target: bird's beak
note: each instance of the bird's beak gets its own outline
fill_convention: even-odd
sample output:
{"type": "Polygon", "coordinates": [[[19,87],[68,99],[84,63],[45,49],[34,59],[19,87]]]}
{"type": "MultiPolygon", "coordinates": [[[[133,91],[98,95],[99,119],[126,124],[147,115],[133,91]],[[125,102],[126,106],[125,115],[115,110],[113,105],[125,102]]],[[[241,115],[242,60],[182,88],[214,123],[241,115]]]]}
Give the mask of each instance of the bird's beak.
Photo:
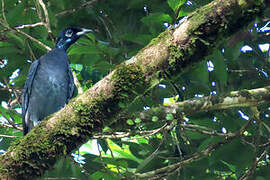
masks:
{"type": "Polygon", "coordinates": [[[77,36],[81,36],[87,33],[92,32],[94,31],[90,29],[81,28],[81,31],[77,32],[76,34],[77,36]]]}

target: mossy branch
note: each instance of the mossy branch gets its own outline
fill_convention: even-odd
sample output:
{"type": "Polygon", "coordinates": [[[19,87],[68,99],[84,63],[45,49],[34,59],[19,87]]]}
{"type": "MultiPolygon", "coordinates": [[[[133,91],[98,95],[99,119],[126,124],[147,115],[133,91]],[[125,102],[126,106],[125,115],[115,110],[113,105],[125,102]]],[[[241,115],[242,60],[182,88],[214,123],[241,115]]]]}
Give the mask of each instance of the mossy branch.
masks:
{"type": "Polygon", "coordinates": [[[167,121],[166,115],[171,114],[173,119],[182,119],[183,115],[196,115],[196,113],[205,112],[216,110],[223,110],[231,108],[240,107],[256,107],[264,103],[269,103],[270,97],[270,86],[266,86],[266,87],[248,90],[233,91],[225,95],[207,96],[206,97],[189,99],[184,101],[175,103],[170,105],[154,107],[148,110],[133,114],[131,116],[125,113],[121,114],[121,117],[117,117],[115,121],[110,127],[113,129],[125,129],[133,126],[129,126],[126,122],[133,119],[138,118],[143,122],[167,121]],[[119,125],[119,122],[122,122],[121,125],[119,125]]]}

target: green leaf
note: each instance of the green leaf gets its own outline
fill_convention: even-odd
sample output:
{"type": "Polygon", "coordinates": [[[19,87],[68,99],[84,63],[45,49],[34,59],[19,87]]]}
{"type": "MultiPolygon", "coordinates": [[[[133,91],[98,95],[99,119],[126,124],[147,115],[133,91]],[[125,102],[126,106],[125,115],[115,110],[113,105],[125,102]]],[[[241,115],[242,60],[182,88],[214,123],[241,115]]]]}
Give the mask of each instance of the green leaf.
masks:
{"type": "Polygon", "coordinates": [[[79,149],[80,154],[85,155],[83,154],[88,154],[94,152],[93,143],[92,142],[94,141],[90,140],[86,143],[85,143],[82,145],[81,146],[79,149]]]}
{"type": "Polygon", "coordinates": [[[157,116],[153,116],[152,119],[153,123],[154,122],[158,121],[159,118],[157,116]]]}
{"type": "Polygon", "coordinates": [[[150,42],[150,41],[153,37],[149,34],[139,34],[131,33],[127,33],[120,36],[120,37],[124,40],[136,43],[140,45],[145,45],[150,42]]]}
{"type": "Polygon", "coordinates": [[[237,60],[238,56],[239,57],[241,53],[241,51],[240,51],[244,44],[241,40],[240,42],[233,46],[229,46],[226,48],[225,49],[224,53],[224,57],[230,61],[237,60]]]}
{"type": "MultiPolygon", "coordinates": [[[[124,158],[135,161],[136,162],[141,162],[141,160],[137,158],[126,148],[124,148],[126,149],[122,148],[116,144],[112,141],[108,139],[108,141],[107,139],[110,148],[114,153],[114,158],[124,158]]],[[[106,156],[111,157],[111,155],[109,154],[106,156]]]]}
{"type": "Polygon", "coordinates": [[[134,125],[134,122],[130,119],[129,119],[126,121],[128,125],[134,125]]]}
{"type": "Polygon", "coordinates": [[[185,4],[186,0],[169,0],[167,1],[169,6],[172,8],[175,13],[177,13],[177,12],[181,6],[185,4]]]}
{"type": "Polygon", "coordinates": [[[173,115],[169,113],[170,114],[166,114],[166,120],[170,120],[170,121],[174,119],[174,116],[173,115]]]}
{"type": "Polygon", "coordinates": [[[15,52],[15,54],[20,52],[19,51],[19,50],[13,47],[4,47],[0,48],[0,55],[14,54],[15,52]]]}
{"type": "Polygon", "coordinates": [[[12,46],[12,44],[7,42],[0,42],[0,47],[8,47],[12,46]]]}
{"type": "Polygon", "coordinates": [[[70,67],[75,70],[78,71],[82,71],[83,67],[83,65],[81,64],[70,64],[70,67]]]}
{"type": "Polygon", "coordinates": [[[208,73],[206,62],[208,61],[203,60],[205,61],[203,61],[199,63],[198,64],[197,66],[193,68],[191,73],[192,73],[193,78],[198,80],[200,83],[204,83],[208,84],[209,82],[209,71],[208,73]]]}
{"type": "Polygon", "coordinates": [[[96,38],[94,34],[90,33],[86,34],[86,36],[90,38],[92,41],[93,42],[97,41],[96,40],[96,38]]]}
{"type": "MultiPolygon", "coordinates": [[[[73,162],[69,159],[66,157],[62,157],[56,162],[53,168],[45,173],[44,177],[45,177],[46,180],[47,178],[48,177],[61,177],[61,179],[69,179],[69,177],[74,177],[77,179],[87,179],[87,176],[83,173],[81,173],[81,167],[77,164],[73,162]]],[[[48,178],[49,179],[51,178],[48,178]]]]}
{"type": "Polygon", "coordinates": [[[91,179],[96,180],[102,179],[111,180],[119,180],[122,178],[117,177],[117,173],[115,176],[113,176],[110,174],[108,174],[108,172],[105,173],[98,171],[96,172],[95,172],[91,175],[91,179]]]}
{"type": "Polygon", "coordinates": [[[99,52],[99,51],[95,46],[91,45],[92,46],[72,46],[68,52],[68,55],[72,55],[77,54],[81,55],[82,54],[98,54],[99,52]]]}
{"type": "Polygon", "coordinates": [[[125,108],[126,104],[125,106],[125,103],[119,102],[118,104],[120,108],[125,108]]]}
{"type": "Polygon", "coordinates": [[[137,118],[133,121],[137,124],[141,122],[141,119],[139,118],[137,118]]]}
{"type": "Polygon", "coordinates": [[[236,171],[236,167],[235,166],[230,164],[226,162],[221,160],[221,162],[225,164],[232,172],[235,172],[236,171]]]}
{"type": "Polygon", "coordinates": [[[185,11],[181,9],[178,14],[177,17],[178,20],[180,18],[188,15],[188,12],[185,11]]]}
{"type": "Polygon", "coordinates": [[[14,5],[12,9],[11,7],[6,15],[6,18],[10,26],[17,26],[23,24],[22,21],[23,23],[24,15],[25,15],[24,10],[25,6],[23,5],[26,3],[21,2],[23,3],[16,3],[16,5],[14,5]]]}
{"type": "Polygon", "coordinates": [[[163,24],[161,23],[167,22],[171,23],[172,21],[172,17],[171,19],[170,15],[163,13],[152,13],[148,16],[146,16],[141,19],[141,20],[144,24],[149,26],[150,25],[154,23],[163,24]]]}
{"type": "Polygon", "coordinates": [[[214,74],[215,72],[216,77],[219,81],[221,83],[224,85],[227,83],[228,75],[227,70],[227,66],[225,62],[224,58],[220,51],[221,50],[215,50],[213,54],[213,55],[209,56],[210,60],[212,60],[215,67],[214,74]]]}
{"type": "Polygon", "coordinates": [[[98,139],[97,142],[102,148],[103,151],[106,152],[107,152],[108,148],[109,149],[108,145],[109,146],[106,140],[102,139],[98,139]]]}
{"type": "Polygon", "coordinates": [[[161,167],[163,166],[165,160],[157,157],[156,155],[152,154],[151,154],[140,163],[136,170],[136,172],[142,173],[145,172],[160,168],[161,167]]]}

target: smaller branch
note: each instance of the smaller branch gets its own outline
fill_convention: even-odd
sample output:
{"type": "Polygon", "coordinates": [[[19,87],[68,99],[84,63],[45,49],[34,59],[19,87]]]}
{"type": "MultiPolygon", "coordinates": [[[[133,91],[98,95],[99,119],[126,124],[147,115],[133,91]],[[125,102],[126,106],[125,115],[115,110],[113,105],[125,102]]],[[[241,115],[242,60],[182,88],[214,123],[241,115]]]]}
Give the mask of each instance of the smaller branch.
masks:
{"type": "Polygon", "coordinates": [[[2,20],[0,19],[1,20],[0,23],[6,28],[14,32],[16,32],[35,42],[46,49],[46,50],[50,51],[51,49],[51,48],[39,41],[33,37],[25,33],[17,28],[10,27],[6,19],[4,11],[4,0],[2,0],[2,15],[4,20],[2,20]]]}
{"type": "Polygon", "coordinates": [[[100,150],[101,146],[98,145],[99,156],[101,160],[103,168],[105,169],[101,171],[111,176],[112,177],[114,177],[123,178],[121,174],[119,175],[117,175],[108,170],[107,166],[103,158],[101,148],[100,150]]]}
{"type": "Polygon", "coordinates": [[[6,135],[1,135],[0,133],[0,137],[9,138],[22,138],[20,136],[16,136],[6,135]]]}
{"type": "Polygon", "coordinates": [[[37,59],[31,47],[27,41],[27,45],[29,49],[30,54],[32,59],[37,59]]]}
{"type": "MultiPolygon", "coordinates": [[[[38,22],[38,23],[31,24],[27,24],[19,26],[11,27],[11,28],[16,29],[32,28],[39,26],[43,26],[46,25],[42,22],[38,22]]],[[[10,28],[8,27],[6,26],[4,27],[7,27],[7,28],[0,31],[0,33],[7,32],[5,31],[10,31],[10,28]]],[[[0,19],[1,23],[4,23],[4,21],[0,19]]]]}
{"type": "Polygon", "coordinates": [[[231,70],[233,69],[230,70],[229,68],[228,72],[235,73],[257,73],[257,71],[253,70],[231,70]]]}
{"type": "Polygon", "coordinates": [[[256,151],[256,147],[254,143],[248,141],[243,137],[245,136],[242,136],[240,137],[242,142],[250,146],[255,150],[253,151],[256,151]]]}
{"type": "Polygon", "coordinates": [[[98,1],[99,0],[92,0],[87,2],[86,2],[75,8],[74,8],[67,10],[61,12],[56,14],[56,17],[66,15],[74,12],[80,9],[91,6],[92,4],[98,1]]]}
{"type": "Polygon", "coordinates": [[[4,0],[0,1],[2,2],[2,15],[5,22],[7,22],[5,14],[5,11],[4,0]]]}
{"type": "MultiPolygon", "coordinates": [[[[226,109],[237,107],[252,107],[260,105],[260,104],[268,102],[268,99],[270,99],[270,86],[267,87],[248,90],[233,91],[228,94],[230,95],[225,96],[219,95],[221,96],[208,96],[200,98],[195,98],[191,99],[165,106],[154,107],[146,111],[141,112],[139,115],[135,115],[135,117],[140,117],[144,121],[152,121],[152,116],[158,116],[159,119],[166,119],[162,115],[170,113],[176,116],[182,116],[182,112],[187,115],[198,113],[201,112],[226,109]]],[[[125,117],[126,119],[130,119],[130,117],[125,117]]]]}
{"type": "Polygon", "coordinates": [[[13,128],[18,130],[22,131],[22,129],[16,126],[18,125],[15,125],[15,123],[9,119],[9,118],[5,116],[1,110],[0,109],[0,114],[4,117],[13,128]]]}
{"type": "Polygon", "coordinates": [[[226,139],[225,140],[216,144],[209,146],[205,150],[198,153],[196,153],[191,157],[189,158],[174,164],[166,166],[167,167],[160,168],[155,170],[140,174],[139,173],[135,174],[135,177],[138,178],[145,178],[154,177],[158,175],[159,176],[163,173],[167,173],[167,171],[171,172],[176,170],[180,167],[185,166],[183,165],[189,164],[209,154],[222,145],[229,143],[234,137],[226,139]]]}
{"type": "MultiPolygon", "coordinates": [[[[70,154],[69,156],[67,156],[70,161],[76,166],[80,168],[82,173],[86,175],[89,179],[89,180],[93,180],[90,178],[90,175],[86,169],[83,167],[85,166],[83,166],[79,163],[75,161],[74,156],[73,158],[70,154]]],[[[78,154],[79,156],[81,155],[79,154],[78,154]]],[[[58,179],[57,177],[56,179],[58,179]]]]}
{"type": "Polygon", "coordinates": [[[48,31],[48,33],[50,33],[51,35],[52,31],[50,26],[50,22],[48,12],[46,6],[43,1],[44,0],[38,0],[38,1],[42,8],[44,12],[45,18],[45,25],[48,31]]]}
{"type": "Polygon", "coordinates": [[[35,38],[27,34],[22,31],[21,31],[18,29],[11,29],[13,30],[20,34],[33,41],[40,45],[40,46],[44,48],[48,51],[52,50],[51,49],[50,47],[44,44],[35,38]]]}
{"type": "Polygon", "coordinates": [[[24,130],[20,127],[18,127],[14,128],[14,126],[7,124],[0,124],[0,127],[8,128],[12,128],[16,129],[20,131],[22,131],[24,130]]]}
{"type": "Polygon", "coordinates": [[[252,117],[248,122],[237,131],[234,133],[232,133],[230,137],[226,137],[224,141],[219,142],[213,145],[208,146],[206,149],[200,152],[193,154],[190,158],[186,159],[174,164],[158,169],[144,173],[140,174],[139,173],[135,174],[135,177],[140,178],[153,178],[159,176],[161,176],[163,172],[163,174],[167,174],[168,172],[177,171],[182,167],[187,164],[189,164],[204,157],[208,155],[212,152],[218,148],[222,145],[226,144],[230,142],[235,138],[241,136],[244,131],[248,128],[253,121],[252,117]]]}
{"type": "MultiPolygon", "coordinates": [[[[45,21],[44,18],[43,19],[42,12],[41,12],[40,4],[39,4],[38,0],[35,1],[36,11],[37,12],[39,18],[45,24],[47,23],[45,21]]],[[[46,25],[45,26],[46,26],[46,25]]]]}
{"type": "Polygon", "coordinates": [[[74,78],[74,83],[78,90],[78,94],[82,94],[84,92],[82,87],[77,77],[75,72],[73,71],[72,70],[73,80],[74,78]]]}
{"type": "Polygon", "coordinates": [[[256,168],[258,163],[263,159],[268,152],[269,150],[269,148],[265,149],[264,151],[260,156],[260,157],[255,159],[251,166],[245,174],[238,179],[240,180],[248,180],[250,176],[254,173],[255,169],[256,168]]]}
{"type": "Polygon", "coordinates": [[[16,29],[22,29],[27,28],[31,28],[39,26],[43,26],[45,24],[43,22],[39,22],[37,23],[31,24],[27,24],[19,26],[13,27],[16,29]]]}
{"type": "Polygon", "coordinates": [[[168,81],[169,81],[170,84],[178,95],[179,95],[181,100],[184,100],[184,98],[183,94],[176,84],[173,82],[171,76],[169,74],[169,72],[168,74],[165,70],[164,72],[165,76],[166,76],[168,81]]]}
{"type": "Polygon", "coordinates": [[[51,49],[50,47],[44,44],[35,38],[25,33],[19,29],[17,28],[11,27],[6,23],[8,22],[3,22],[0,18],[0,23],[5,27],[10,30],[16,33],[20,34],[33,41],[40,45],[40,46],[45,48],[46,50],[50,51],[51,49]]]}
{"type": "Polygon", "coordinates": [[[131,139],[137,139],[146,137],[151,136],[157,133],[158,133],[163,130],[169,130],[170,127],[169,127],[167,123],[161,127],[157,129],[145,131],[139,131],[121,132],[111,132],[113,133],[109,135],[103,134],[94,135],[93,138],[94,139],[108,139],[106,138],[114,139],[118,139],[132,136],[137,135],[142,135],[138,137],[131,137],[131,139]]]}
{"type": "Polygon", "coordinates": [[[269,141],[263,144],[259,145],[259,147],[265,147],[270,146],[270,139],[267,140],[269,141]]]}
{"type": "Polygon", "coordinates": [[[181,124],[182,127],[183,125],[185,129],[188,130],[195,132],[197,132],[201,134],[209,135],[214,136],[227,137],[231,137],[235,136],[235,133],[225,133],[227,134],[223,133],[219,133],[213,130],[211,131],[202,130],[195,128],[186,128],[190,126],[189,125],[185,125],[181,124]]]}
{"type": "Polygon", "coordinates": [[[44,0],[36,0],[39,2],[37,3],[36,4],[37,8],[37,12],[39,16],[40,20],[44,22],[44,25],[48,32],[48,34],[50,38],[54,43],[55,41],[55,40],[51,29],[49,16],[48,11],[44,2],[42,1],[44,0]],[[43,18],[41,11],[40,6],[42,7],[44,14],[45,18],[43,18]]]}
{"type": "MultiPolygon", "coordinates": [[[[115,159],[113,152],[110,147],[109,145],[108,147],[108,151],[109,149],[112,159],[116,160],[115,159]]],[[[118,174],[121,174],[122,176],[119,165],[117,164],[115,165],[117,170],[118,174]]]]}
{"type": "MultiPolygon", "coordinates": [[[[104,26],[105,29],[107,33],[110,40],[112,39],[112,35],[109,29],[109,28],[106,23],[103,19],[102,17],[98,17],[99,20],[100,18],[100,20],[104,26]]],[[[110,61],[110,63],[111,63],[111,62],[110,61]]]]}

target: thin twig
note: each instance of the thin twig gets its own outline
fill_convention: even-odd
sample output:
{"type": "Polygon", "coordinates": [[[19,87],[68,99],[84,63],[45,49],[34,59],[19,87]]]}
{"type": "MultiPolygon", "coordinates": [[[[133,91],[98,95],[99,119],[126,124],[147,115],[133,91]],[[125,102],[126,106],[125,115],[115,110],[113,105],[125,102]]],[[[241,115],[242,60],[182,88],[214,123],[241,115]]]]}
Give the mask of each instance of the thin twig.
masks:
{"type": "Polygon", "coordinates": [[[5,116],[3,112],[0,110],[0,114],[5,118],[12,127],[18,130],[22,131],[22,129],[16,126],[18,125],[15,125],[15,123],[9,119],[9,118],[5,116]]]}
{"type": "Polygon", "coordinates": [[[33,37],[27,34],[20,30],[19,29],[19,28],[10,27],[6,19],[4,11],[5,11],[4,6],[4,0],[2,0],[2,14],[4,21],[0,19],[1,20],[0,23],[5,27],[10,30],[14,32],[16,32],[35,42],[46,49],[46,50],[50,51],[51,49],[51,48],[47,46],[33,37]]]}
{"type": "Polygon", "coordinates": [[[109,135],[103,134],[94,135],[93,138],[94,139],[108,139],[106,138],[114,139],[118,139],[128,137],[131,139],[138,139],[151,136],[158,133],[163,130],[163,129],[168,130],[168,124],[166,123],[161,127],[157,129],[145,131],[139,131],[121,132],[113,132],[113,133],[109,135]],[[138,135],[138,134],[142,136],[130,137],[130,136],[138,135]]]}
{"type": "Polygon", "coordinates": [[[138,178],[147,178],[159,176],[163,173],[165,173],[165,175],[168,171],[171,172],[176,170],[180,167],[182,167],[186,164],[189,164],[203,157],[208,155],[216,149],[222,145],[226,144],[232,141],[234,137],[230,137],[232,138],[228,138],[223,141],[219,142],[216,144],[209,146],[203,151],[196,153],[189,158],[174,164],[169,165],[165,167],[160,168],[155,170],[140,174],[139,173],[135,174],[135,177],[138,178]]]}
{"type": "Polygon", "coordinates": [[[9,138],[20,138],[22,137],[18,136],[4,135],[0,134],[0,137],[9,138]]]}
{"type": "Polygon", "coordinates": [[[187,164],[189,164],[204,157],[208,155],[212,152],[218,148],[222,145],[226,144],[230,142],[235,138],[241,136],[244,131],[250,126],[251,122],[253,122],[253,119],[251,119],[243,126],[239,130],[232,134],[234,136],[226,137],[224,141],[219,142],[213,145],[208,146],[206,149],[200,152],[193,154],[190,158],[186,159],[174,164],[151,171],[140,174],[140,173],[135,174],[135,177],[140,178],[151,178],[160,177],[164,174],[165,175],[169,172],[175,171],[175,172],[179,171],[180,168],[187,164]]]}
{"type": "Polygon", "coordinates": [[[265,149],[263,153],[258,157],[260,158],[256,158],[249,169],[248,170],[244,175],[239,178],[239,180],[245,180],[249,179],[249,178],[253,173],[254,172],[256,167],[257,167],[257,165],[265,156],[268,152],[269,150],[269,148],[268,148],[266,149],[265,149]]]}
{"type": "Polygon", "coordinates": [[[2,0],[2,15],[5,22],[7,22],[5,14],[4,10],[5,12],[4,1],[5,0],[2,0]]]}
{"type": "Polygon", "coordinates": [[[10,28],[14,31],[15,31],[20,34],[33,41],[40,45],[40,46],[44,48],[48,51],[51,51],[49,50],[53,49],[48,46],[44,44],[40,41],[33,37],[27,34],[22,31],[21,31],[18,29],[10,28]]]}
{"type": "Polygon", "coordinates": [[[39,23],[30,24],[26,24],[14,27],[16,29],[32,28],[35,27],[39,26],[43,26],[45,24],[42,22],[37,22],[39,23]]]}
{"type": "Polygon", "coordinates": [[[40,45],[40,46],[45,48],[46,50],[50,51],[51,49],[50,47],[44,44],[35,38],[25,33],[19,29],[12,27],[11,27],[6,23],[8,22],[5,22],[0,19],[0,23],[5,27],[10,30],[16,33],[18,33],[35,42],[40,45]]]}
{"type": "MultiPolygon", "coordinates": [[[[89,173],[84,167],[84,165],[83,167],[80,163],[76,162],[74,158],[70,155],[68,156],[67,156],[73,164],[81,169],[81,172],[85,174],[89,180],[93,180],[92,179],[89,173]]],[[[80,156],[80,154],[77,155],[80,156]]]]}
{"type": "Polygon", "coordinates": [[[74,83],[78,90],[78,94],[82,94],[84,92],[82,87],[77,77],[75,72],[73,70],[72,73],[74,79],[74,83]]]}
{"type": "Polygon", "coordinates": [[[197,132],[201,134],[209,135],[213,136],[228,137],[232,137],[236,134],[232,133],[219,133],[215,131],[209,131],[197,129],[193,128],[195,129],[190,128],[186,128],[186,130],[191,130],[189,131],[197,132]]]}
{"type": "MultiPolygon", "coordinates": [[[[6,124],[0,124],[0,127],[9,128],[14,128],[12,125],[6,124]]],[[[20,130],[18,131],[22,131],[24,130],[20,127],[16,127],[15,129],[20,130]]]]}
{"type": "Polygon", "coordinates": [[[50,26],[50,22],[48,12],[46,6],[43,1],[44,0],[38,0],[38,1],[42,8],[45,16],[45,25],[48,31],[48,33],[52,33],[51,27],[50,26]]]}
{"type": "Polygon", "coordinates": [[[86,2],[75,8],[74,8],[67,10],[61,12],[56,14],[56,17],[61,16],[72,13],[80,9],[91,6],[93,3],[99,1],[97,0],[94,0],[86,2]]]}

